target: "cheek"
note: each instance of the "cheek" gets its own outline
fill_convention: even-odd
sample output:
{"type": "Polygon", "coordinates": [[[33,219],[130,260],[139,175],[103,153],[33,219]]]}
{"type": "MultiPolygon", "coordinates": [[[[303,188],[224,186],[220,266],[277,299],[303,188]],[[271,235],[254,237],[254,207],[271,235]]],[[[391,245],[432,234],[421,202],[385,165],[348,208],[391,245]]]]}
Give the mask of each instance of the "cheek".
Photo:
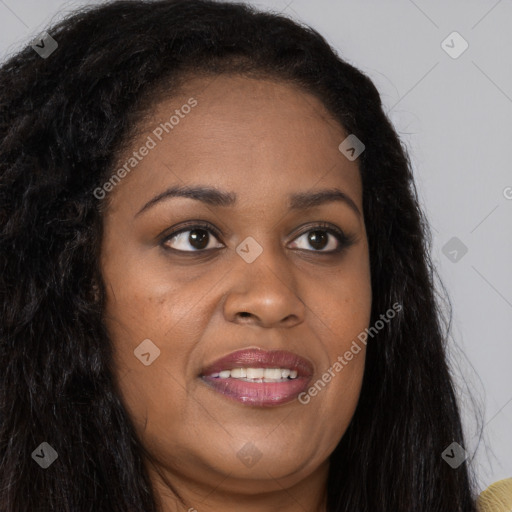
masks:
{"type": "Polygon", "coordinates": [[[312,316],[312,325],[316,324],[326,342],[331,356],[345,350],[347,345],[363,331],[367,328],[370,321],[372,298],[370,269],[366,243],[357,250],[347,253],[342,265],[338,266],[334,271],[323,274],[321,280],[314,276],[308,276],[307,295],[307,303],[312,316]]]}
{"type": "Polygon", "coordinates": [[[187,318],[194,314],[194,326],[199,327],[202,323],[200,318],[204,315],[201,304],[209,289],[213,287],[218,278],[212,273],[193,271],[184,267],[170,266],[164,258],[148,258],[142,261],[138,258],[129,258],[117,257],[110,257],[108,263],[104,265],[103,272],[107,295],[106,312],[106,322],[114,342],[128,338],[134,341],[153,337],[163,343],[177,330],[187,329],[187,318]]]}
{"type": "Polygon", "coordinates": [[[169,431],[178,431],[182,422],[178,413],[184,413],[189,407],[185,385],[192,350],[204,329],[204,324],[197,304],[205,290],[198,282],[186,285],[177,278],[156,272],[154,268],[141,265],[137,271],[124,268],[123,272],[104,273],[107,289],[107,300],[105,321],[110,338],[113,344],[115,374],[122,400],[141,435],[149,428],[150,435],[164,440],[169,431]],[[165,427],[161,429],[155,422],[155,418],[161,418],[165,427]],[[148,352],[149,365],[144,364],[144,356],[148,352]],[[140,346],[148,346],[143,352],[140,346]]]}
{"type": "Polygon", "coordinates": [[[192,348],[204,328],[199,311],[194,306],[197,302],[197,294],[193,287],[182,287],[178,285],[159,284],[153,288],[140,274],[136,279],[126,279],[115,287],[112,282],[111,295],[108,299],[105,318],[106,327],[114,349],[114,359],[118,376],[129,372],[141,386],[148,387],[148,393],[158,396],[158,383],[168,382],[170,377],[180,383],[183,379],[192,348]],[[157,391],[151,392],[152,385],[157,391]]]}
{"type": "Polygon", "coordinates": [[[369,263],[365,249],[346,259],[346,264],[321,281],[317,287],[309,286],[308,306],[311,312],[311,326],[316,332],[325,352],[322,366],[318,368],[314,379],[311,383],[302,402],[305,406],[315,408],[317,414],[335,418],[329,425],[330,439],[337,439],[342,435],[348,426],[358,403],[365,367],[366,344],[358,337],[369,327],[372,299],[369,263]]]}
{"type": "Polygon", "coordinates": [[[140,262],[139,258],[129,258],[119,253],[110,256],[103,268],[107,297],[105,321],[109,336],[113,343],[115,372],[125,404],[135,419],[140,423],[149,415],[153,419],[156,410],[160,416],[165,411],[181,411],[187,408],[185,384],[192,371],[193,352],[216,306],[208,295],[219,280],[217,273],[197,270],[191,272],[179,267],[172,268],[160,258],[140,262]],[[137,356],[149,352],[150,365],[146,366],[137,356]],[[146,340],[152,340],[148,350],[138,350],[146,340]]]}

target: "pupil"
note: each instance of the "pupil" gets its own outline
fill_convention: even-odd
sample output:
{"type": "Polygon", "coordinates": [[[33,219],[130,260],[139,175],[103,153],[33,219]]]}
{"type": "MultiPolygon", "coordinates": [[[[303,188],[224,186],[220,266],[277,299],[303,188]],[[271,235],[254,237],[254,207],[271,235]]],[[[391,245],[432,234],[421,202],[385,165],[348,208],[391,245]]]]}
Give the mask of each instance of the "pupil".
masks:
{"type": "Polygon", "coordinates": [[[314,248],[319,249],[323,249],[326,245],[328,241],[328,237],[326,232],[322,231],[311,231],[309,237],[309,242],[314,248]]]}
{"type": "Polygon", "coordinates": [[[190,244],[197,249],[201,249],[205,248],[208,244],[208,232],[202,229],[195,229],[190,232],[189,239],[190,244]]]}

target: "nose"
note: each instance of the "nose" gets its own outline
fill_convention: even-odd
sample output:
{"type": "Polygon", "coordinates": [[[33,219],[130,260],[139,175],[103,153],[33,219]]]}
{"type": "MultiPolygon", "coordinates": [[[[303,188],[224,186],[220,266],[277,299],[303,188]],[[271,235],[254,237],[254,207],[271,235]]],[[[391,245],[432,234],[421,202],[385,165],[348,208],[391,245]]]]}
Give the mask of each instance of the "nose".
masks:
{"type": "Polygon", "coordinates": [[[290,327],[303,323],[305,316],[306,306],[299,296],[296,279],[292,266],[285,255],[276,250],[265,249],[259,257],[251,263],[245,263],[238,255],[234,255],[237,259],[232,277],[232,285],[224,304],[224,314],[227,321],[245,325],[251,324],[263,327],[290,327]]]}

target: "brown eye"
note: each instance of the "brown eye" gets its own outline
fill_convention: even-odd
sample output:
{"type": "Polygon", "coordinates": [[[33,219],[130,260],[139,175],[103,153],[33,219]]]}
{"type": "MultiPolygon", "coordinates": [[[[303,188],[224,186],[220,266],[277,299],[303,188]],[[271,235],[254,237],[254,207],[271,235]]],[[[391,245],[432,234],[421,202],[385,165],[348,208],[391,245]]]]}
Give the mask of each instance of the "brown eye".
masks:
{"type": "Polygon", "coordinates": [[[329,242],[328,235],[325,231],[310,231],[308,238],[308,243],[313,247],[318,250],[324,249],[329,242]]]}
{"type": "Polygon", "coordinates": [[[164,242],[164,246],[177,251],[194,252],[216,248],[223,246],[212,233],[210,229],[198,226],[194,226],[189,229],[179,231],[168,236],[164,242]]]}
{"type": "Polygon", "coordinates": [[[338,248],[339,242],[333,234],[325,230],[320,230],[316,229],[314,230],[310,230],[296,238],[293,242],[294,248],[308,250],[312,250],[320,252],[327,252],[336,251],[338,248]]]}
{"type": "Polygon", "coordinates": [[[332,226],[322,226],[316,226],[294,239],[292,243],[292,248],[322,253],[334,253],[339,252],[353,244],[354,240],[352,237],[348,236],[342,231],[332,226]]]}

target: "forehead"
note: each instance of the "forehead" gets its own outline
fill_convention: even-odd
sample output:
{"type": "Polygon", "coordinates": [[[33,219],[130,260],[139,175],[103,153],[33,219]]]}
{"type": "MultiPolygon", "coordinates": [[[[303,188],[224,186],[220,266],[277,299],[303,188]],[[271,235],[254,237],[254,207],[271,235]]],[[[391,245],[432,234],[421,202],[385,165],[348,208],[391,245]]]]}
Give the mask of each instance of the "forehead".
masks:
{"type": "Polygon", "coordinates": [[[352,192],[357,203],[362,193],[357,161],[350,161],[340,153],[338,146],[348,135],[319,99],[294,85],[274,80],[249,78],[231,75],[221,75],[215,77],[193,78],[186,81],[177,95],[164,99],[154,106],[128,152],[119,159],[117,166],[125,165],[132,152],[147,145],[151,147],[117,187],[112,196],[127,195],[143,199],[171,185],[198,184],[214,185],[225,190],[236,190],[238,196],[254,199],[255,194],[269,198],[314,187],[317,182],[322,186],[336,186],[352,192]]]}

